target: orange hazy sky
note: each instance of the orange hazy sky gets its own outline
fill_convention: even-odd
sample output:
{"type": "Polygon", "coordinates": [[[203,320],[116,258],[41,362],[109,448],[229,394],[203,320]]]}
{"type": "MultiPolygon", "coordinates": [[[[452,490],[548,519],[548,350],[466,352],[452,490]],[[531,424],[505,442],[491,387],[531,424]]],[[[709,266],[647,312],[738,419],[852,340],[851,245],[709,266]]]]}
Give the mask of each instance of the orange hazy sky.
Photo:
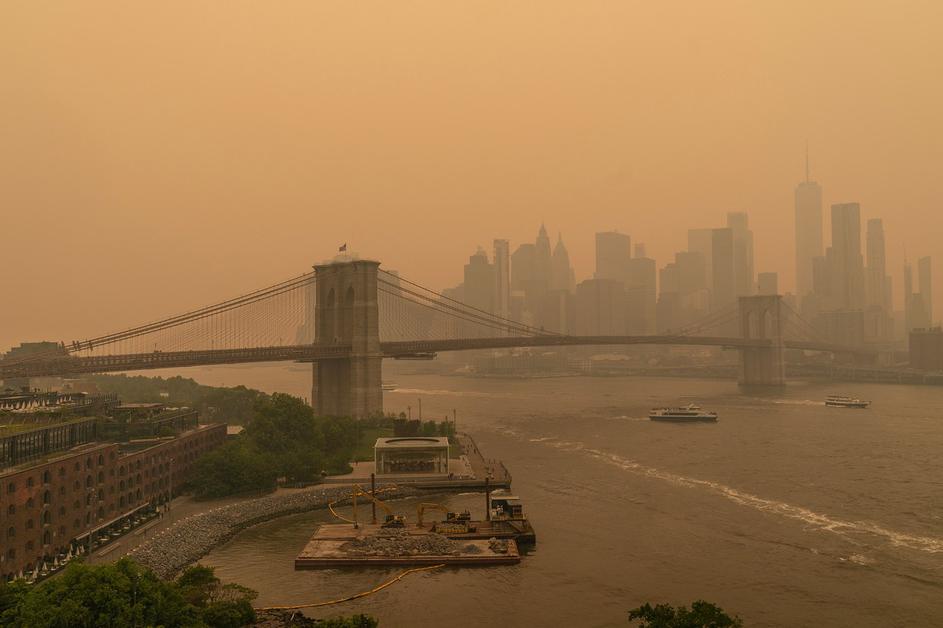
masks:
{"type": "Polygon", "coordinates": [[[0,350],[23,340],[83,338],[212,302],[299,274],[347,241],[352,249],[429,286],[458,284],[466,257],[496,237],[531,241],[541,220],[568,243],[578,280],[593,273],[593,232],[616,228],[645,243],[661,267],[685,242],[688,227],[720,226],[727,211],[749,211],[757,243],[757,271],[778,270],[783,288],[793,288],[793,188],[803,176],[805,143],[811,147],[813,177],[823,184],[826,203],[860,201],[864,218],[883,217],[899,308],[904,254],[937,256],[936,297],[943,297],[943,86],[943,1],[650,2],[612,1],[467,2],[169,1],[155,3],[10,1],[0,7],[0,265],[3,279],[0,350]]]}

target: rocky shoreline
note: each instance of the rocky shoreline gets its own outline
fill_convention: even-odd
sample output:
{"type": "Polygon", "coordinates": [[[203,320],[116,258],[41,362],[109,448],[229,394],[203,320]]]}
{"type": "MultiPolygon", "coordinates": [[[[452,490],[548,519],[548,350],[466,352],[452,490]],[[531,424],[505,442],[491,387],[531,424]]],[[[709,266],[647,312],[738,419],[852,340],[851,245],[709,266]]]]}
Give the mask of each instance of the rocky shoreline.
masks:
{"type": "MultiPolygon", "coordinates": [[[[328,503],[350,497],[351,487],[317,488],[285,494],[269,496],[226,505],[188,517],[157,534],[130,552],[129,556],[165,579],[170,578],[246,528],[283,516],[327,507],[328,503]]],[[[384,489],[384,499],[408,497],[417,494],[417,490],[403,487],[377,486],[384,489]]]]}

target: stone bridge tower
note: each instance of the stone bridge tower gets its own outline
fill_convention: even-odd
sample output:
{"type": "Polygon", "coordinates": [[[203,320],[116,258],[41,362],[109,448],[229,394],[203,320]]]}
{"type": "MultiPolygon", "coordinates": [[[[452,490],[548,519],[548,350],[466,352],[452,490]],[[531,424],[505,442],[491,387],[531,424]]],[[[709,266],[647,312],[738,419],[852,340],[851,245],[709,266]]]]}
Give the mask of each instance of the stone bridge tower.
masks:
{"type": "Polygon", "coordinates": [[[768,347],[745,347],[741,349],[741,365],[740,384],[746,386],[785,386],[784,346],[783,329],[784,325],[782,299],[781,295],[759,295],[739,297],[739,313],[741,336],[746,339],[768,339],[772,344],[768,347]]]}
{"type": "Polygon", "coordinates": [[[317,361],[313,363],[312,404],[318,415],[364,418],[383,412],[381,364],[382,356],[380,347],[377,284],[379,262],[366,260],[336,262],[314,266],[316,280],[315,343],[351,345],[350,357],[317,361]]]}

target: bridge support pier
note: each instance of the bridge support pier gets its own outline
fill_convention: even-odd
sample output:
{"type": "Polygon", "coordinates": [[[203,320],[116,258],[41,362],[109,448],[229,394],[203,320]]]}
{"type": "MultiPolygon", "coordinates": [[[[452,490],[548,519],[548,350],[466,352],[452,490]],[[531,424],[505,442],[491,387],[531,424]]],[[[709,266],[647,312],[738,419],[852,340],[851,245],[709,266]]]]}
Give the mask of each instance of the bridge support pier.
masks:
{"type": "Polygon", "coordinates": [[[351,348],[350,357],[320,360],[314,363],[312,371],[312,405],[318,415],[332,416],[369,417],[383,412],[382,386],[382,355],[380,347],[377,295],[377,273],[380,262],[360,260],[314,266],[316,278],[315,343],[349,344],[351,348]]]}
{"type": "Polygon", "coordinates": [[[772,344],[768,347],[745,347],[740,350],[741,369],[739,383],[743,386],[770,386],[781,387],[785,385],[785,375],[782,296],[778,295],[759,295],[739,298],[739,309],[741,334],[744,339],[768,339],[772,344]]]}

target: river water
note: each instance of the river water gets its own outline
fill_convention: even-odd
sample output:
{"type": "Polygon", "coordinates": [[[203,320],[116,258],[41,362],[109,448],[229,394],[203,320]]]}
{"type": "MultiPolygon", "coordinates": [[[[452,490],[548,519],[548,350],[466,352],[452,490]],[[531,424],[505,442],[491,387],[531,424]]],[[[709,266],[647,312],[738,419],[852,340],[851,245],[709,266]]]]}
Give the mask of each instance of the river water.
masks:
{"type": "MultiPolygon", "coordinates": [[[[579,626],[624,626],[628,609],[647,601],[685,604],[702,597],[740,615],[748,626],[942,626],[943,612],[943,390],[935,387],[794,383],[778,394],[745,394],[729,381],[670,378],[566,378],[511,380],[395,374],[399,389],[384,398],[388,411],[417,405],[421,396],[424,418],[440,418],[456,408],[460,430],[471,432],[486,456],[504,460],[538,534],[537,548],[516,567],[449,569],[413,575],[374,595],[311,615],[364,612],[380,616],[383,628],[432,625],[579,626]],[[718,424],[673,425],[649,422],[646,411],[654,405],[678,403],[683,394],[720,413],[718,424]],[[821,402],[827,394],[845,392],[875,401],[869,410],[826,409],[821,402]]],[[[297,604],[338,598],[377,586],[399,570],[293,571],[292,560],[327,514],[320,512],[283,518],[246,531],[205,558],[223,579],[257,588],[261,605],[297,604]]],[[[308,370],[273,366],[207,371],[196,377],[205,383],[236,383],[306,395],[308,370]]],[[[482,514],[480,495],[451,495],[439,501],[482,514]]],[[[416,502],[405,499],[396,506],[412,518],[416,502]]]]}

